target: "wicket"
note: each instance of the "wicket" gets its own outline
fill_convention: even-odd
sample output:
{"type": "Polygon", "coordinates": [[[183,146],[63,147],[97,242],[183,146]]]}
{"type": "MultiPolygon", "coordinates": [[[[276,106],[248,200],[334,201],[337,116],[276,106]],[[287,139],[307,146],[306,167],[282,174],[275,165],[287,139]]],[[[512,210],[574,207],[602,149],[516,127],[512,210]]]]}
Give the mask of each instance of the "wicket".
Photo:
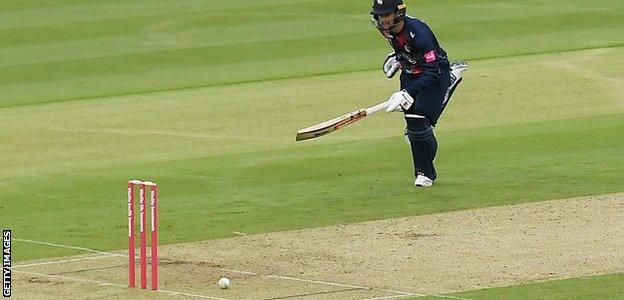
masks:
{"type": "Polygon", "coordinates": [[[128,275],[128,287],[136,287],[135,260],[135,198],[134,194],[135,186],[139,185],[139,216],[140,262],[140,285],[142,289],[147,289],[147,249],[146,214],[146,191],[149,186],[150,192],[151,242],[151,286],[152,290],[158,290],[158,259],[157,250],[158,244],[157,237],[158,233],[157,218],[157,186],[154,182],[135,180],[130,180],[127,187],[128,199],[128,262],[129,266],[128,275]]]}

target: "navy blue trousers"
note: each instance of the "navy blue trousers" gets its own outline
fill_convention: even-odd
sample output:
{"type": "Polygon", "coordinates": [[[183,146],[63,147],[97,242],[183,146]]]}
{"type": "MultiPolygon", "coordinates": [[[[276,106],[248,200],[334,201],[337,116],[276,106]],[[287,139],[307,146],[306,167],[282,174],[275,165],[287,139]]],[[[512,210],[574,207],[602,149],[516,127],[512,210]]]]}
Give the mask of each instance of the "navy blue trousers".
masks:
{"type": "MultiPolygon", "coordinates": [[[[425,116],[429,121],[432,126],[436,125],[441,113],[442,105],[446,92],[446,91],[450,84],[450,69],[440,69],[443,71],[439,76],[439,80],[438,82],[420,91],[416,95],[412,95],[415,101],[414,105],[404,113],[411,114],[415,114],[425,116]]],[[[404,89],[409,83],[417,78],[416,76],[406,72],[401,72],[400,79],[401,85],[401,89],[404,89]]]]}

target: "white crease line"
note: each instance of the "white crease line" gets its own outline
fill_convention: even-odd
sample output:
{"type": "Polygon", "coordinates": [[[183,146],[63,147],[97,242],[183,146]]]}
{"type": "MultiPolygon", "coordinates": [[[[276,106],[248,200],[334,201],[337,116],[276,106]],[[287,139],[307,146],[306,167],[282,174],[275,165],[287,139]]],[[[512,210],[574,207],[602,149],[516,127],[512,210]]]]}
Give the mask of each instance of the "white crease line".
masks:
{"type": "Polygon", "coordinates": [[[408,292],[399,291],[386,289],[375,289],[377,290],[386,292],[390,292],[404,295],[409,296],[426,296],[423,294],[408,292]]]}
{"type": "Polygon", "coordinates": [[[427,295],[425,296],[430,296],[434,297],[450,299],[461,300],[473,300],[469,298],[456,297],[447,295],[431,294],[432,295],[427,295]]]}
{"type": "Polygon", "coordinates": [[[381,300],[390,299],[394,299],[411,296],[419,296],[417,295],[393,295],[391,296],[380,297],[372,298],[360,299],[363,300],[381,300]]]}
{"type": "Polygon", "coordinates": [[[362,289],[369,289],[386,292],[398,294],[398,295],[389,296],[377,298],[368,299],[366,300],[380,299],[391,299],[405,297],[409,296],[420,297],[430,296],[434,297],[454,299],[461,300],[470,300],[470,299],[441,295],[431,295],[416,293],[401,291],[386,289],[381,289],[372,287],[356,285],[345,284],[329,282],[314,280],[291,277],[274,275],[269,275],[268,278],[274,278],[304,282],[344,287],[362,289]]]}
{"type": "Polygon", "coordinates": [[[379,291],[388,292],[399,294],[405,296],[426,296],[423,294],[414,293],[408,292],[400,291],[385,289],[380,289],[372,287],[357,285],[343,284],[339,283],[329,282],[314,280],[291,277],[272,275],[266,276],[270,278],[275,278],[289,280],[304,282],[336,286],[343,287],[362,289],[370,289],[379,291]]]}
{"type": "MultiPolygon", "coordinates": [[[[91,280],[71,277],[56,275],[52,275],[33,272],[29,272],[17,270],[14,270],[15,273],[21,273],[34,276],[45,277],[63,280],[68,281],[72,281],[92,284],[96,284],[102,286],[115,286],[120,287],[126,289],[128,286],[119,284],[102,281],[91,280]]],[[[176,291],[166,290],[159,289],[154,292],[159,292],[174,295],[182,295],[191,297],[208,299],[219,300],[226,300],[228,299],[207,296],[203,295],[176,291]]]]}
{"type": "Polygon", "coordinates": [[[226,300],[228,299],[208,296],[196,294],[187,293],[183,292],[179,292],[167,290],[158,289],[157,292],[161,292],[168,293],[172,295],[182,295],[192,297],[208,299],[219,300],[226,300]]]}
{"type": "Polygon", "coordinates": [[[442,298],[460,300],[473,300],[469,298],[467,298],[457,297],[448,295],[432,294],[424,294],[420,295],[414,295],[417,297],[431,297],[442,298]]]}
{"type": "MultiPolygon", "coordinates": [[[[363,300],[377,300],[392,299],[396,299],[410,296],[417,297],[429,297],[442,298],[460,300],[473,300],[469,298],[454,297],[454,296],[435,294],[428,294],[408,293],[404,293],[404,294],[389,296],[372,298],[360,299],[363,300]]],[[[379,290],[381,291],[385,291],[390,292],[399,293],[398,291],[386,290],[379,290]]]]}
{"type": "Polygon", "coordinates": [[[362,289],[371,289],[371,287],[353,285],[336,283],[319,281],[315,280],[304,279],[291,277],[274,275],[269,275],[266,277],[271,278],[275,278],[287,280],[298,281],[303,282],[320,284],[344,287],[362,289]]]}
{"type": "Polygon", "coordinates": [[[220,270],[222,271],[236,273],[250,275],[256,275],[256,273],[247,271],[243,271],[237,270],[227,269],[214,267],[214,269],[220,270]]]}
{"type": "Polygon", "coordinates": [[[110,254],[108,255],[99,256],[93,257],[88,257],[72,259],[60,260],[51,261],[35,263],[28,264],[18,265],[13,266],[12,268],[19,268],[24,267],[39,266],[44,265],[57,264],[71,262],[87,260],[92,260],[105,258],[116,257],[118,256],[114,254],[110,254]]]}
{"type": "Polygon", "coordinates": [[[66,245],[50,243],[41,241],[37,241],[25,239],[14,238],[13,240],[16,241],[26,242],[29,243],[38,244],[55,247],[70,249],[85,251],[103,254],[106,254],[118,256],[125,256],[127,255],[115,253],[96,250],[82,247],[66,245]]]}

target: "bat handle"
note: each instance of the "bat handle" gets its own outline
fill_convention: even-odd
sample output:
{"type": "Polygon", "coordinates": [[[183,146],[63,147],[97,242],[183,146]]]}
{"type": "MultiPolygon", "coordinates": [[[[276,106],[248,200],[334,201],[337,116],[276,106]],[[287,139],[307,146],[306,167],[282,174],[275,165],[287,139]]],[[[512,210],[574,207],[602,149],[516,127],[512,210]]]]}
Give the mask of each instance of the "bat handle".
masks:
{"type": "Polygon", "coordinates": [[[366,110],[365,108],[366,114],[367,115],[373,114],[388,107],[388,101],[386,101],[384,102],[368,108],[366,110]]]}

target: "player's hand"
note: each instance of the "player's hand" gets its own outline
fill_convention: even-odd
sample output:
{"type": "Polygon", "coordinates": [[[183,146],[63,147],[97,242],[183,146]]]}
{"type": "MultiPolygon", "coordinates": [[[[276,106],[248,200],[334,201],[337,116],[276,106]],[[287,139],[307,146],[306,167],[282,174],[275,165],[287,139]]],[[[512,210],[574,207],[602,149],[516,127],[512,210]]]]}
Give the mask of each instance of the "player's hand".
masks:
{"type": "Polygon", "coordinates": [[[411,95],[409,95],[406,91],[402,90],[401,90],[397,92],[396,92],[390,97],[388,101],[388,105],[385,112],[399,111],[401,107],[404,110],[408,110],[413,104],[414,100],[411,95]]]}
{"type": "Polygon", "coordinates": [[[396,55],[393,51],[387,55],[387,56],[383,64],[382,69],[384,73],[389,79],[393,77],[401,67],[401,65],[396,59],[396,55]]]}

